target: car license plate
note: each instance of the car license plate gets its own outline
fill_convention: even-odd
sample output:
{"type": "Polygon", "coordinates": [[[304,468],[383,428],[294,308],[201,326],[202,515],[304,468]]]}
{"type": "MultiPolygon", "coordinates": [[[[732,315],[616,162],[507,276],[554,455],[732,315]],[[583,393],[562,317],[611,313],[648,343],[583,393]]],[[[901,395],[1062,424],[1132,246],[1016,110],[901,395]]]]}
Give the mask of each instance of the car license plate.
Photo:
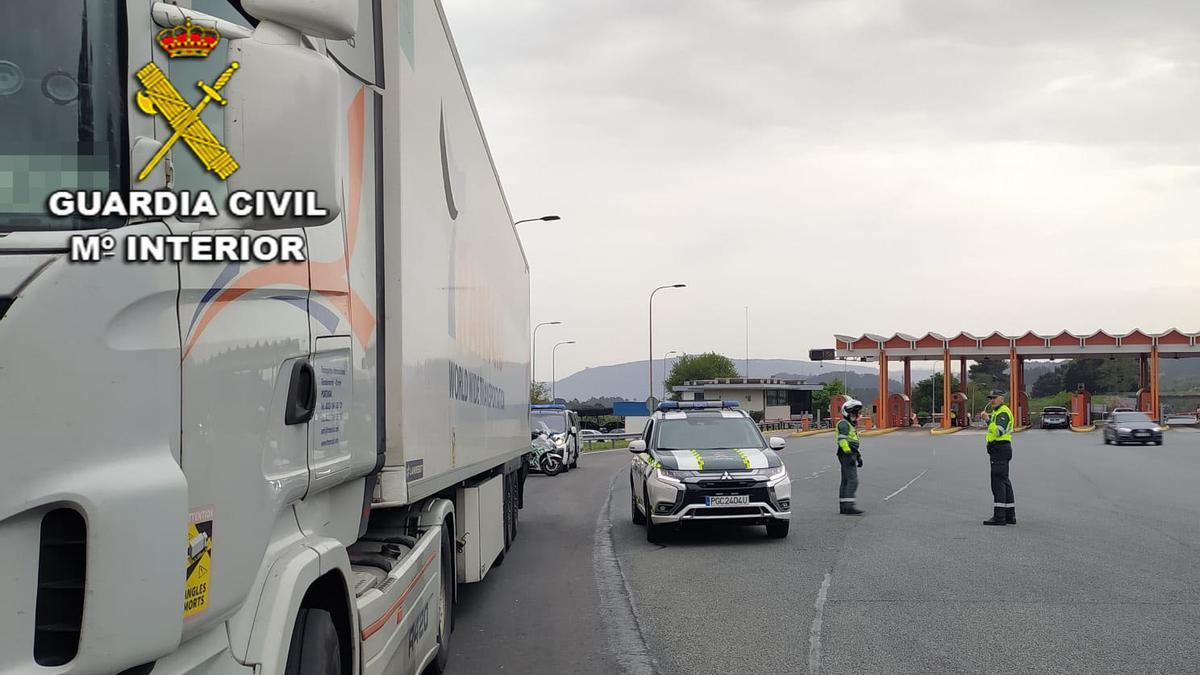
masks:
{"type": "Polygon", "coordinates": [[[1140,436],[1149,436],[1150,432],[1147,430],[1137,430],[1136,432],[1135,430],[1135,435],[1140,436]]]}
{"type": "Polygon", "coordinates": [[[748,495],[733,495],[729,496],[705,496],[705,502],[706,506],[745,505],[750,503],[750,499],[748,495]]]}

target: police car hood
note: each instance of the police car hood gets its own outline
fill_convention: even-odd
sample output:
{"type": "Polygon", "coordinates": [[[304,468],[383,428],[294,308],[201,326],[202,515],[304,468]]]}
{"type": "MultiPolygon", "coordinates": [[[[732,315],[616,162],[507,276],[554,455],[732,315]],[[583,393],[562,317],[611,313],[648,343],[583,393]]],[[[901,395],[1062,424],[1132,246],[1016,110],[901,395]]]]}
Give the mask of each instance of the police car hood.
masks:
{"type": "Polygon", "coordinates": [[[769,449],[721,449],[656,450],[655,456],[664,468],[680,470],[725,471],[769,468],[779,466],[783,463],[777,453],[769,449]]]}

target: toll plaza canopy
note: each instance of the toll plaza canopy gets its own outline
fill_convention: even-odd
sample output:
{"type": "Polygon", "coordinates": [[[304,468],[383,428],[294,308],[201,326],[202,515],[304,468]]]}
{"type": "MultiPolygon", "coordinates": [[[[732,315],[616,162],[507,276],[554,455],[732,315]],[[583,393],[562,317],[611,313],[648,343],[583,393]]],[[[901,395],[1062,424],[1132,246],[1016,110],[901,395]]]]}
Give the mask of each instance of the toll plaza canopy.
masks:
{"type": "MultiPolygon", "coordinates": [[[[911,375],[909,364],[914,360],[942,360],[945,374],[950,372],[952,358],[960,362],[960,386],[965,390],[967,379],[967,360],[1008,359],[1017,366],[1010,369],[1010,392],[1024,392],[1023,361],[1037,359],[1137,356],[1141,365],[1141,386],[1147,393],[1147,407],[1156,412],[1161,410],[1159,399],[1159,358],[1200,357],[1200,333],[1187,333],[1173,329],[1157,334],[1135,330],[1120,335],[1099,330],[1086,336],[1064,331],[1049,336],[1030,331],[1018,336],[1011,336],[996,332],[980,337],[962,331],[951,338],[930,332],[920,337],[898,333],[889,337],[872,334],[857,336],[836,335],[835,358],[880,362],[880,397],[877,403],[877,411],[888,410],[888,367],[890,359],[904,362],[905,395],[911,397],[911,375]]],[[[951,400],[951,377],[943,377],[944,401],[951,400]]],[[[877,422],[881,427],[896,426],[890,415],[881,415],[877,422]]],[[[950,405],[944,405],[942,427],[950,427],[950,405]]],[[[1011,396],[1011,403],[1015,408],[1022,405],[1022,396],[1011,396]]],[[[1015,410],[1019,420],[1029,411],[1015,410]]]]}

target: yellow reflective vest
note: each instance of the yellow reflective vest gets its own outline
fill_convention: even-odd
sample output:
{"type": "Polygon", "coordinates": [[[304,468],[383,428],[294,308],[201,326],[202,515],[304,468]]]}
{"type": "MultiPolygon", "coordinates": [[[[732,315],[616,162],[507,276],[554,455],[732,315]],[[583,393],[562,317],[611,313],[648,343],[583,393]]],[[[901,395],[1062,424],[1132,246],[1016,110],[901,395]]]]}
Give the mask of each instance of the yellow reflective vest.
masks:
{"type": "Polygon", "coordinates": [[[1002,404],[991,413],[987,429],[986,442],[991,443],[997,441],[1007,441],[1011,442],[1014,425],[1014,416],[1011,410],[1006,404],[1002,404]]]}
{"type": "Polygon", "coordinates": [[[857,427],[844,418],[837,423],[837,444],[840,451],[846,453],[858,451],[859,447],[859,440],[857,427]]]}

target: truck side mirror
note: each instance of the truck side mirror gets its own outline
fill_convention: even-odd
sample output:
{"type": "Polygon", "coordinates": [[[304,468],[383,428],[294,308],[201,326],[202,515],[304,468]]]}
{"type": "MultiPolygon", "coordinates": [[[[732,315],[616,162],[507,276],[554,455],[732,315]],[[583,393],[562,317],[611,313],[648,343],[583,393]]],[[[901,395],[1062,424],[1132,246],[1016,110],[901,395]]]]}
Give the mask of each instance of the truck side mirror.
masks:
{"type": "Polygon", "coordinates": [[[640,454],[646,452],[646,445],[645,441],[640,439],[633,441],[629,444],[628,449],[631,453],[636,454],[640,454]]]}

